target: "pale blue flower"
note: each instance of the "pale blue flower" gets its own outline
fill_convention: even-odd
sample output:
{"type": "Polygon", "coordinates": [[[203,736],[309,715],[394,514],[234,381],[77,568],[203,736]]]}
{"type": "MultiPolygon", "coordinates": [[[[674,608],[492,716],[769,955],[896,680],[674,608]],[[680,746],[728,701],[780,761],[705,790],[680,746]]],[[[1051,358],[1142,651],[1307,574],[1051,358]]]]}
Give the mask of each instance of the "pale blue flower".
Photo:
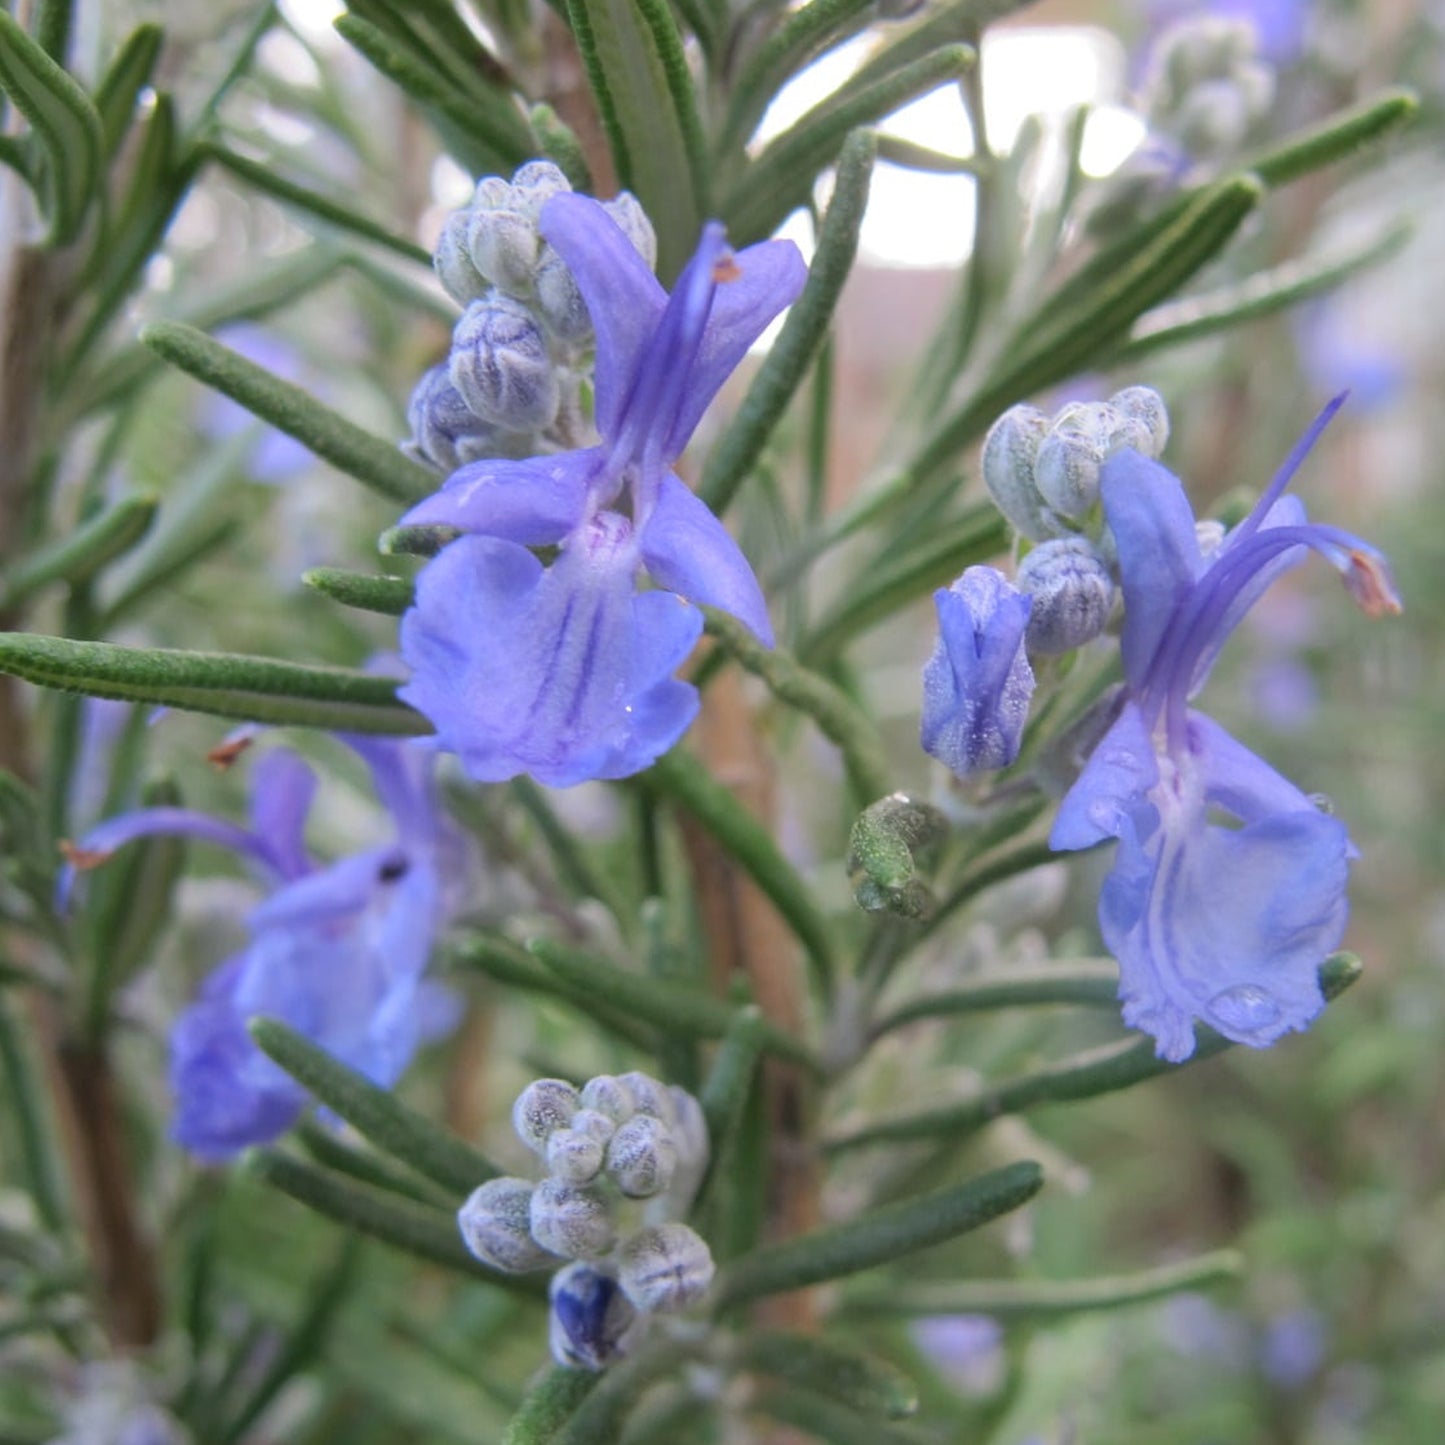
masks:
{"type": "Polygon", "coordinates": [[[315,774],[299,757],[282,748],[265,754],[253,771],[250,826],[242,827],[184,808],[144,808],[106,820],[69,851],[80,866],[95,867],[130,840],[160,834],[184,836],[229,848],[246,858],[271,892],[248,918],[249,943],[205,980],[198,999],[181,1014],[172,1031],[170,1077],[175,1103],[172,1137],[204,1160],[223,1160],[242,1148],[272,1139],[291,1125],[308,1101],[304,1090],[260,1052],[246,1030],[247,1019],[259,1015],[276,1017],[379,1085],[397,1081],[421,1041],[447,1026],[450,1001],[423,977],[433,942],[455,902],[464,853],[461,842],[439,813],[431,787],[431,755],[408,745],[362,737],[344,739],[364,758],[395,829],[390,841],[318,867],[305,845],[304,828],[316,787],[315,774]]]}
{"type": "Polygon", "coordinates": [[[961,777],[980,771],[1004,767],[1016,759],[1034,685],[1034,674],[1025,653],[1025,638],[1033,602],[992,567],[972,566],[948,588],[934,593],[940,636],[925,670],[921,733],[921,747],[961,777]]]}
{"type": "Polygon", "coordinates": [[[569,267],[587,304],[596,334],[595,411],[600,446],[518,461],[486,460],[464,466],[433,496],[406,515],[404,524],[443,524],[465,532],[424,569],[401,630],[402,652],[413,673],[399,694],[433,722],[439,745],[458,754],[472,778],[498,782],[524,772],[553,787],[626,776],[647,766],[678,739],[697,713],[696,689],[672,677],[702,631],[698,602],[729,610],[770,646],[772,635],[761,590],[745,558],[721,524],[671,470],[711,399],[769,322],[797,296],[807,273],[794,245],[769,241],[732,254],[720,225],[711,223],[669,297],[601,204],[567,192],[543,207],[540,231],[569,267]],[[644,568],[658,590],[638,593],[637,577],[644,568]],[[529,549],[559,547],[547,566],[529,549]]]}
{"type": "Polygon", "coordinates": [[[1125,676],[1121,710],[1062,804],[1049,841],[1056,849],[1079,849],[1117,838],[1115,863],[1101,890],[1099,917],[1104,940],[1120,963],[1124,1020],[1154,1036],[1159,1057],[1180,1062],[1195,1051],[1194,1023],[1202,1020],[1231,1040],[1264,1048],[1289,1030],[1303,1030],[1324,1006],[1316,971],[1344,934],[1347,863],[1355,855],[1344,826],[1210,719],[1188,708],[1228,635],[1274,579],[1316,550],[1338,569],[1355,598],[1371,616],[1400,610],[1387,565],[1379,552],[1346,531],[1307,521],[1301,504],[1283,490],[1342,399],[1338,398],[1308,430],[1249,516],[1206,556],[1181,482],[1160,465],[1130,450],[1104,463],[1103,508],[1117,546],[1126,611],[1121,642],[1125,676]]]}

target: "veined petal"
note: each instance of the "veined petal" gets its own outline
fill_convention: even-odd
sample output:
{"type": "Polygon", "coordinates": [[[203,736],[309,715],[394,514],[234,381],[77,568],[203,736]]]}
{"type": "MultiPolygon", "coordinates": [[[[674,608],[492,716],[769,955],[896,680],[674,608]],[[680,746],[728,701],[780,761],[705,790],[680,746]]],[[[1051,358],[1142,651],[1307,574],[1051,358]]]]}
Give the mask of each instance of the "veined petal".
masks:
{"type": "Polygon", "coordinates": [[[1188,716],[1187,732],[1189,748],[1203,782],[1205,802],[1224,809],[1244,823],[1252,823],[1276,814],[1318,811],[1308,796],[1206,715],[1191,711],[1188,716]]]}
{"type": "Polygon", "coordinates": [[[400,525],[443,525],[528,546],[556,544],[579,525],[587,508],[589,487],[603,465],[602,451],[595,448],[515,461],[488,459],[468,464],[452,474],[441,489],[403,515],[400,525]]]}
{"type": "Polygon", "coordinates": [[[714,271],[715,289],[708,318],[689,371],[677,411],[661,452],[668,461],[680,455],[711,401],[773,319],[796,300],[807,280],[807,268],[796,245],[790,241],[765,241],[725,258],[714,271]]]}
{"type": "Polygon", "coordinates": [[[1290,1030],[1304,1030],[1324,1006],[1317,975],[1320,964],[1341,940],[1347,916],[1345,892],[1349,844],[1341,823],[1312,810],[1271,815],[1237,830],[1203,825],[1202,818],[1180,819],[1180,826],[1160,831],[1150,850],[1157,861],[1146,908],[1132,928],[1119,929],[1101,899],[1101,920],[1107,944],[1119,959],[1125,1022],[1154,1034],[1161,1057],[1177,1062],[1193,1053],[1193,1021],[1202,1020],[1233,1041],[1264,1048],[1290,1030]]]}
{"type": "Polygon", "coordinates": [[[1157,462],[1129,449],[1108,456],[1101,469],[1101,491],[1105,513],[1117,547],[1125,607],[1121,646],[1126,678],[1134,691],[1141,691],[1154,670],[1161,643],[1168,645],[1171,621],[1203,569],[1193,513],[1179,479],[1157,462]]]}
{"type": "Polygon", "coordinates": [[[266,841],[284,877],[297,878],[309,871],[311,864],[305,841],[305,824],[317,788],[317,778],[310,766],[288,749],[275,749],[264,754],[252,768],[250,812],[254,835],[266,841]]]}
{"type": "Polygon", "coordinates": [[[1061,851],[1089,848],[1109,838],[1119,838],[1137,827],[1140,808],[1152,809],[1147,796],[1159,781],[1159,764],[1151,736],[1138,707],[1130,700],[1094,750],[1082,772],[1063,799],[1049,839],[1050,847],[1061,851]]]}
{"type": "Polygon", "coordinates": [[[662,587],[692,601],[725,609],[749,627],[765,646],[773,646],[774,638],[761,589],[749,562],[725,528],[700,499],[674,474],[664,476],[655,506],[641,531],[642,560],[653,580],[662,587]]]}
{"type": "Polygon", "coordinates": [[[667,304],[667,294],[626,236],[598,201],[572,193],[559,193],[546,202],[541,211],[539,229],[565,262],[585,300],[596,337],[595,414],[598,432],[607,440],[615,439],[622,410],[633,388],[644,351],[667,304]]]}

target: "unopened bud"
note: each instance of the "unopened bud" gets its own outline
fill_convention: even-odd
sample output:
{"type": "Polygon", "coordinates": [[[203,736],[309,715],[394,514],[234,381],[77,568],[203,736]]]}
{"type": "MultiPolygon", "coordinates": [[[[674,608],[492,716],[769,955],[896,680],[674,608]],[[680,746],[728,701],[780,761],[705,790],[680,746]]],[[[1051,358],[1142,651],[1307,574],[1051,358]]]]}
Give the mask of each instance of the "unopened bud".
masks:
{"type": "Polygon", "coordinates": [[[1049,419],[1035,407],[1019,404],[1004,412],[989,430],[983,446],[981,466],[985,484],[999,509],[1013,526],[1026,537],[1036,540],[1057,534],[1059,527],[1047,514],[1035,482],[1035,464],[1041,443],[1049,431],[1049,419]]]}
{"type": "Polygon", "coordinates": [[[441,364],[426,371],[414,389],[406,410],[413,437],[402,449],[414,458],[448,475],[467,463],[484,457],[525,455],[535,449],[528,434],[503,432],[475,414],[452,384],[447,366],[441,364]]]}
{"type": "Polygon", "coordinates": [[[507,1273],[521,1273],[555,1262],[553,1256],[535,1240],[531,1232],[531,1206],[534,1186],[525,1179],[505,1177],[489,1180],[472,1193],[457,1212],[459,1230],[469,1251],[484,1263],[507,1273]]]}
{"type": "Polygon", "coordinates": [[[515,1131],[522,1142],[538,1154],[545,1154],[549,1136],[557,1130],[568,1126],[580,1103],[578,1092],[564,1080],[542,1079],[533,1082],[519,1095],[513,1107],[512,1120],[515,1131]]]}
{"type": "Polygon", "coordinates": [[[670,1085],[668,1091],[673,1106],[674,1122],[671,1132],[681,1160],[706,1160],[709,1153],[709,1138],[706,1120],[699,1102],[691,1093],[676,1085],[670,1085]]]}
{"type": "Polygon", "coordinates": [[[1028,554],[1020,566],[1015,584],[1032,599],[1025,641],[1031,653],[1059,654],[1074,650],[1104,631],[1114,603],[1114,585],[1107,569],[1087,539],[1080,537],[1045,541],[1028,554]]]}
{"type": "Polygon", "coordinates": [[[1167,409],[1161,395],[1150,387],[1135,385],[1121,390],[1109,398],[1109,406],[1126,418],[1138,424],[1141,429],[1141,439],[1147,437],[1147,445],[1141,445],[1136,448],[1153,459],[1162,455],[1170,436],[1170,424],[1167,409]]]}
{"type": "Polygon", "coordinates": [[[545,431],[556,416],[560,395],[555,369],[540,328],[527,308],[505,297],[494,295],[469,305],[454,330],[449,365],[451,380],[472,410],[489,423],[515,431],[545,431]]]}
{"type": "Polygon", "coordinates": [[[638,1320],[636,1311],[613,1277],[587,1264],[578,1262],[566,1266],[555,1274],[548,1289],[550,1302],[549,1343],[554,1359],[561,1365],[598,1372],[623,1354],[628,1333],[638,1320]]]}
{"type": "Polygon", "coordinates": [[[472,259],[468,239],[472,213],[464,210],[451,213],[445,220],[433,254],[434,267],[443,287],[454,300],[465,306],[485,295],[488,289],[488,281],[478,270],[472,259]]]}
{"type": "Polygon", "coordinates": [[[591,1182],[601,1170],[604,1157],[604,1145],[597,1138],[569,1127],[556,1129],[548,1138],[546,1144],[546,1159],[550,1176],[569,1184],[579,1185],[591,1182]]]}
{"type": "Polygon", "coordinates": [[[559,1180],[550,1178],[541,1182],[532,1193],[530,1208],[530,1228],[533,1239],[544,1248],[569,1259],[595,1259],[607,1253],[615,1242],[615,1229],[604,1198],[592,1190],[568,1185],[559,1180]]]}
{"type": "Polygon", "coordinates": [[[649,1198],[664,1191],[671,1182],[677,1163],[678,1151],[667,1126],[650,1114],[639,1114],[618,1128],[607,1148],[607,1170],[624,1194],[632,1198],[649,1198]]]}
{"type": "Polygon", "coordinates": [[[570,1129],[593,1138],[605,1145],[611,1138],[617,1129],[617,1121],[598,1110],[584,1107],[576,1112],[570,1120],[570,1129]]]}
{"type": "Polygon", "coordinates": [[[673,1122],[672,1102],[666,1086],[646,1074],[635,1071],[619,1076],[619,1081],[626,1086],[632,1096],[635,1113],[650,1115],[668,1126],[673,1122]]]}
{"type": "Polygon", "coordinates": [[[636,1112],[636,1104],[630,1089],[622,1079],[608,1075],[600,1075],[589,1080],[583,1087],[581,1094],[581,1103],[585,1109],[599,1112],[618,1124],[625,1122],[636,1112]]]}
{"type": "Polygon", "coordinates": [[[715,1267],[706,1242],[686,1224],[669,1223],[645,1228],[624,1242],[619,1254],[618,1275],[621,1288],[637,1309],[645,1313],[679,1311],[699,1301],[705,1295],[714,1275],[715,1267]]]}

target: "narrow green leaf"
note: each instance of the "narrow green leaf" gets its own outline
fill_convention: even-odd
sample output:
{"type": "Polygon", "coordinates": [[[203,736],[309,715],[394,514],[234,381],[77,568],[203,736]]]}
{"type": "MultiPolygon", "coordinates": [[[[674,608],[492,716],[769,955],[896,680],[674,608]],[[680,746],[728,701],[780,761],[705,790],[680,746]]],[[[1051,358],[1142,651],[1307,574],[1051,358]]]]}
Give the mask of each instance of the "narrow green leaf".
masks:
{"type": "Polygon", "coordinates": [[[309,1092],[354,1127],[380,1151],[403,1162],[460,1199],[501,1171],[482,1154],[330,1055],[280,1021],[269,1017],[250,1020],[248,1028],[259,1047],[309,1092]]]}
{"type": "Polygon", "coordinates": [[[786,15],[746,63],[732,86],[728,109],[719,134],[715,152],[720,155],[744,146],[782,86],[821,52],[845,40],[872,19],[870,0],[813,0],[786,15]]]}
{"type": "Polygon", "coordinates": [[[746,670],[762,679],[777,699],[807,714],[819,728],[840,749],[850,780],[861,801],[879,799],[889,791],[892,771],[881,738],[871,720],[845,693],[824,677],[802,666],[792,655],[780,648],[765,648],[746,627],[729,614],[706,607],[706,629],[746,670]]]}
{"type": "Polygon", "coordinates": [[[0,989],[0,1075],[4,1080],[7,1109],[15,1124],[23,1170],[37,1214],[49,1230],[58,1236],[66,1224],[61,1167],[57,1152],[58,1135],[44,1103],[38,1070],[27,1052],[20,1027],[10,1012],[5,991],[0,989]]]}
{"type": "Polygon", "coordinates": [[[163,44],[164,34],[162,26],[147,23],[139,25],[129,34],[106,69],[95,92],[94,101],[101,123],[104,153],[108,158],[114,155],[130,124],[140,92],[150,81],[163,44]]]}
{"type": "Polygon", "coordinates": [[[750,1331],[740,1338],[736,1363],[746,1369],[781,1379],[815,1392],[844,1407],[875,1418],[900,1419],[917,1412],[918,1392],[910,1379],[890,1363],[855,1348],[813,1336],[773,1330],[750,1331]]]}
{"type": "Polygon", "coordinates": [[[553,996],[567,1003],[619,1038],[648,1055],[655,1054],[657,1043],[655,1032],[624,1011],[615,1008],[594,989],[580,989],[568,983],[524,949],[507,939],[496,936],[474,935],[454,952],[458,962],[477,969],[499,982],[527,992],[553,996]]]}
{"type": "Polygon", "coordinates": [[[979,503],[935,529],[932,535],[889,561],[885,558],[863,572],[863,581],[852,587],[798,644],[798,656],[805,664],[816,667],[829,663],[857,635],[940,586],[946,586],[968,566],[999,554],[1008,546],[1008,527],[992,503],[979,503]]]}
{"type": "Polygon", "coordinates": [[[334,28],[387,78],[391,80],[429,114],[448,149],[474,175],[509,173],[536,151],[536,141],[525,118],[503,92],[488,89],[485,100],[477,89],[459,92],[428,56],[420,57],[377,26],[351,13],[336,19],[334,28]]]}
{"type": "Polygon", "coordinates": [[[759,1393],[753,1408],[780,1423],[805,1432],[808,1438],[829,1445],[934,1445],[937,1435],[905,1425],[891,1425],[879,1421],[876,1416],[861,1415],[854,1409],[822,1393],[793,1386],[765,1389],[759,1393]]]}
{"type": "Polygon", "coordinates": [[[532,1389],[518,1412],[509,1423],[501,1445],[551,1445],[558,1433],[602,1378],[599,1373],[553,1365],[532,1389]]]}
{"type": "Polygon", "coordinates": [[[1209,187],[1172,223],[1161,230],[1129,260],[1112,270],[1071,307],[1061,306],[1057,297],[1046,299],[1017,333],[1017,343],[990,383],[936,428],[908,467],[913,487],[936,479],[959,452],[987,428],[1004,408],[1069,376],[1107,353],[1111,343],[1124,336],[1137,317],[1172,294],[1224,247],[1263,196],[1263,187],[1254,176],[1229,177],[1209,187]]]}
{"type": "Polygon", "coordinates": [[[150,494],[137,494],[121,500],[80,525],[74,532],[24,559],[0,583],[0,611],[11,609],[42,588],[56,581],[75,585],[93,577],[108,564],[134,547],[148,533],[156,514],[159,499],[150,494]]]}
{"type": "Polygon", "coordinates": [[[560,820],[548,800],[547,791],[524,774],[509,783],[510,791],[542,836],[551,855],[560,878],[578,897],[596,899],[604,904],[624,929],[631,925],[634,910],[631,902],[612,875],[605,868],[597,867],[580,841],[560,820]]]}
{"type": "Polygon", "coordinates": [[[427,267],[431,266],[431,254],[426,249],[343,205],[279,175],[269,166],[258,163],[236,153],[219,144],[211,143],[200,148],[204,159],[213,161],[235,176],[286,205],[346,232],[381,245],[398,255],[427,267]]]}
{"type": "MultiPolygon", "coordinates": [[[[736,1010],[724,1002],[701,993],[687,985],[664,978],[628,973],[601,959],[585,955],[548,939],[533,939],[526,948],[575,993],[594,992],[610,1005],[667,1033],[709,1039],[724,1037],[735,1020],[736,1010]]],[[[768,1050],[817,1070],[817,1063],[802,1043],[770,1025],[763,1026],[762,1042],[768,1050]]]]}
{"type": "Polygon", "coordinates": [[[878,158],[898,167],[923,173],[955,175],[964,174],[979,175],[982,168],[979,161],[971,157],[964,157],[944,152],[891,135],[880,135],[878,139],[878,158]]]}
{"type": "Polygon", "coordinates": [[[912,1022],[957,1014],[989,1011],[1006,1008],[1063,1005],[1114,1007],[1118,1000],[1118,967],[1112,960],[1077,960],[1065,965],[1053,965],[979,973],[957,989],[916,997],[876,1022],[869,1033],[872,1040],[912,1022]]]}
{"type": "Polygon", "coordinates": [[[0,634],[0,669],[35,684],[70,692],[149,703],[285,726],[313,726],[329,730],[417,736],[430,730],[424,718],[394,699],[397,679],[339,667],[313,666],[243,655],[137,648],[19,633],[0,634]]]}
{"type": "Polygon", "coordinates": [[[976,61],[976,53],[968,46],[954,45],[942,48],[843,100],[818,105],[772,142],[742,174],[720,209],[739,245],[767,236],[807,194],[819,171],[832,164],[850,131],[872,125],[906,104],[963,75],[976,61]]]}
{"type": "MultiPolygon", "coordinates": [[[[998,1117],[1027,1111],[1041,1105],[1092,1098],[1182,1069],[1234,1047],[1231,1041],[1202,1025],[1195,1027],[1196,1053],[1179,1065],[1156,1058],[1152,1038],[1138,1035],[1076,1055],[987,1089],[968,1099],[911,1114],[887,1118],[838,1134],[825,1141],[824,1148],[833,1154],[871,1145],[920,1140],[951,1140],[975,1132],[998,1117]]],[[[1320,983],[1326,999],[1331,1001],[1360,976],[1363,967],[1354,955],[1337,952],[1320,965],[1320,983]]]]}
{"type": "Polygon", "coordinates": [[[923,1315],[986,1314],[1000,1321],[1045,1320],[1065,1315],[1125,1307],[1239,1278],[1245,1261],[1236,1250],[1221,1251],[1139,1272],[1079,1280],[1015,1280],[944,1282],[894,1282],[885,1289],[858,1290],[845,1296],[843,1308],[850,1315],[923,1315]]]}
{"type": "Polygon", "coordinates": [[[510,1291],[534,1297],[545,1293],[545,1285],[532,1278],[506,1275],[488,1268],[466,1250],[451,1214],[409,1203],[325,1171],[275,1149],[254,1149],[243,1156],[247,1170],[313,1210],[356,1231],[428,1261],[510,1291]]]}
{"type": "Polygon", "coordinates": [[[738,412],[709,456],[697,492],[716,514],[722,515],[759,455],[807,372],[813,364],[829,332],[836,303],[853,264],[870,185],[878,139],[869,131],[858,131],[848,137],[839,156],[832,197],[821,224],[807,282],[797,302],[791,307],[780,333],[754,379],[738,412]]]}
{"type": "Polygon", "coordinates": [[[711,775],[703,764],[683,749],[674,748],[639,778],[644,785],[689,811],[719,840],[767,895],[805,947],[816,984],[824,997],[831,996],[835,968],[834,944],[829,924],[817,907],[805,883],[778,848],[768,831],[752,816],[734,794],[711,775]]]}
{"type": "Polygon", "coordinates": [[[408,504],[436,490],[436,472],[403,456],[397,446],[361,428],[315,400],[301,388],[281,380],[193,327],[173,322],[154,322],[141,330],[140,341],[175,366],[225,394],[389,500],[408,504]]]}
{"type": "Polygon", "coordinates": [[[392,616],[400,616],[412,605],[414,598],[414,583],[406,578],[368,575],[337,568],[322,567],[310,569],[301,575],[304,583],[345,606],[392,616]]]}
{"type": "Polygon", "coordinates": [[[1334,253],[1301,257],[1255,275],[1246,280],[1160,306],[1140,317],[1124,343],[1109,357],[1110,366],[1123,366],[1167,347],[1187,343],[1282,310],[1331,289],[1359,271],[1393,255],[1405,245],[1413,231],[1409,225],[1401,223],[1359,244],[1339,249],[1334,253]]]}
{"type": "Polygon", "coordinates": [[[32,148],[25,143],[26,138],[8,135],[0,135],[0,162],[15,171],[33,191],[36,187],[36,179],[32,148]]]}
{"type": "Polygon", "coordinates": [[[1363,102],[1328,118],[1315,127],[1287,138],[1284,142],[1263,152],[1246,163],[1247,169],[1272,188],[1283,185],[1344,158],[1370,144],[1375,143],[1414,119],[1420,108],[1420,99],[1414,91],[1402,88],[1363,102]]]}
{"type": "Polygon", "coordinates": [[[301,1318],[287,1336],[281,1348],[234,1414],[216,1433],[217,1445],[232,1445],[243,1438],[292,1378],[310,1365],[322,1351],[338,1313],[355,1286],[359,1253],[356,1240],[352,1237],[344,1242],[336,1262],[317,1286],[301,1318]]]}
{"type": "Polygon", "coordinates": [[[716,1054],[699,1098],[707,1124],[714,1158],[720,1156],[741,1124],[763,1045],[766,1024],[757,1005],[748,1005],[735,1012],[716,1054]]]}
{"type": "Polygon", "coordinates": [[[529,118],[540,143],[541,153],[561,169],[574,190],[590,194],[594,191],[594,183],[588,163],[580,142],[575,134],[550,105],[538,103],[530,107],[529,118]]]}
{"type": "Polygon", "coordinates": [[[35,9],[34,31],[38,41],[45,51],[59,63],[64,64],[69,47],[74,15],[75,0],[38,0],[35,9]]]}
{"type": "Polygon", "coordinates": [[[758,1250],[726,1267],[713,1289],[717,1308],[722,1311],[763,1296],[795,1290],[852,1274],[957,1237],[1023,1205],[1043,1187],[1043,1171],[1033,1161],[1020,1161],[972,1180],[876,1210],[857,1219],[758,1250]]]}
{"type": "Polygon", "coordinates": [[[498,89],[512,89],[511,74],[462,19],[453,0],[348,0],[348,9],[404,45],[418,59],[445,75],[457,90],[481,99],[498,89]]]}
{"type": "Polygon", "coordinates": [[[448,1208],[455,1204],[455,1193],[442,1190],[373,1149],[364,1149],[345,1143],[336,1131],[313,1120],[303,1119],[295,1128],[295,1138],[311,1160],[325,1169],[354,1178],[367,1185],[432,1208],[448,1208]]]}
{"type": "Polygon", "coordinates": [[[56,247],[75,240],[90,204],[99,197],[102,138],[100,116],[82,87],[6,11],[0,11],[0,84],[29,123],[45,157],[41,185],[42,208],[50,225],[49,243],[56,247]]]}
{"type": "Polygon", "coordinates": [[[706,206],[706,175],[701,126],[682,42],[665,0],[565,0],[567,12],[609,142],[620,181],[638,196],[658,232],[658,274],[666,283],[675,277],[694,248],[706,206]]]}
{"type": "Polygon", "coordinates": [[[660,1339],[655,1335],[637,1353],[611,1366],[552,1438],[556,1445],[614,1445],[628,1416],[651,1385],[677,1369],[696,1353],[696,1345],[690,1342],[660,1339]]]}

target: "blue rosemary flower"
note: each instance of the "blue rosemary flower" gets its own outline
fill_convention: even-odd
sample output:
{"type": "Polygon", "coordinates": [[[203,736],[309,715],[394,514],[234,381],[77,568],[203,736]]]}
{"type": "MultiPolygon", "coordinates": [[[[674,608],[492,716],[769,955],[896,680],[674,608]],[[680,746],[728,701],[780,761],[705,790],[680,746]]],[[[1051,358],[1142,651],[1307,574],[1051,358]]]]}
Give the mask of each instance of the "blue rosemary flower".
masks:
{"type": "Polygon", "coordinates": [[[500,781],[524,772],[553,787],[629,775],[646,767],[679,738],[699,708],[695,689],[672,676],[701,633],[700,602],[729,610],[770,646],[772,635],[761,590],[743,554],[721,524],[671,470],[712,398],[767,324],[797,296],[807,273],[793,244],[769,241],[733,254],[718,223],[711,223],[669,297],[606,210],[590,199],[565,192],[546,202],[540,232],[567,264],[588,306],[596,336],[595,414],[601,445],[518,461],[484,460],[460,468],[439,492],[406,515],[404,524],[442,524],[465,532],[424,569],[401,629],[402,653],[413,672],[399,695],[432,720],[440,746],[457,753],[469,775],[481,781],[500,781]],[[637,577],[644,568],[658,590],[637,592],[637,577]],[[559,547],[549,566],[528,549],[559,547]]]}
{"type": "Polygon", "coordinates": [[[1035,681],[1024,647],[1033,601],[992,567],[971,566],[948,588],[934,593],[940,636],[925,670],[921,733],[921,747],[960,776],[1006,766],[1016,759],[1035,681]]]}
{"type": "Polygon", "coordinates": [[[1197,1019],[1237,1042],[1264,1048],[1290,1030],[1304,1030],[1324,1005],[1316,970],[1344,934],[1347,863],[1355,854],[1343,825],[1217,724],[1189,707],[1229,634],[1272,582],[1315,550],[1338,569],[1356,601],[1374,617],[1400,608],[1384,557],[1347,531],[1306,521],[1303,505],[1284,489],[1341,401],[1338,397],[1308,429],[1249,516],[1207,554],[1201,550],[1191,509],[1178,478],[1133,450],[1115,454],[1103,465],[1102,504],[1117,545],[1126,612],[1121,642],[1126,681],[1121,710],[1062,804],[1049,841],[1058,850],[1086,848],[1110,838],[1119,840],[1115,863],[1102,888],[1098,915],[1105,943],[1119,960],[1124,1020],[1154,1036],[1159,1057],[1178,1062],[1193,1054],[1197,1019]]]}
{"type": "Polygon", "coordinates": [[[306,1092],[256,1048],[245,1027],[250,1016],[275,1016],[375,1082],[389,1086],[401,1075],[421,1041],[446,1027],[451,1000],[423,977],[434,937],[449,913],[463,857],[462,843],[441,817],[431,791],[429,754],[394,742],[350,736],[344,740],[365,760],[396,829],[392,841],[317,867],[306,848],[303,832],[317,783],[313,771],[286,749],[268,752],[254,768],[249,827],[241,827],[193,810],[165,807],[140,809],[106,820],[68,851],[78,867],[98,867],[115,849],[144,836],[170,833],[220,845],[244,856],[273,891],[248,917],[248,946],[216,969],[175,1024],[171,1038],[170,1080],[175,1102],[172,1138],[209,1162],[223,1160],[246,1146],[270,1140],[290,1126],[307,1102],[306,1092]]]}

